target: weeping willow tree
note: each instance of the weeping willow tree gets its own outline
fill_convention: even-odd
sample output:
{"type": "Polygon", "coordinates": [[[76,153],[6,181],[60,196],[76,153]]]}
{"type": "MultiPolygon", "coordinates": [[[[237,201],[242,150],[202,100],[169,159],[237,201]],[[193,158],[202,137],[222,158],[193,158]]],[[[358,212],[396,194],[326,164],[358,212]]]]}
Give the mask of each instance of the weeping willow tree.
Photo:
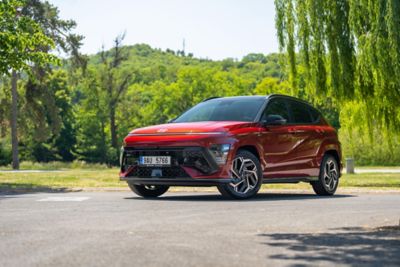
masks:
{"type": "Polygon", "coordinates": [[[382,127],[392,132],[399,132],[400,124],[400,0],[389,0],[385,1],[373,0],[275,0],[276,14],[276,24],[280,48],[286,55],[289,78],[293,88],[297,89],[298,71],[299,66],[305,69],[305,89],[308,94],[318,97],[330,96],[341,103],[349,103],[354,100],[365,106],[365,113],[361,114],[363,120],[370,126],[382,127]]]}

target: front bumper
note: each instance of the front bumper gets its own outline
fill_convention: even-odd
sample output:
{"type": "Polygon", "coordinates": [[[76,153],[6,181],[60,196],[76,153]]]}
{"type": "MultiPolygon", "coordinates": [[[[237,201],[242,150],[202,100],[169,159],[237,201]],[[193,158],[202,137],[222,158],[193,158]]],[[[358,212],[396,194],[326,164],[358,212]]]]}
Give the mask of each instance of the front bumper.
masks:
{"type": "Polygon", "coordinates": [[[121,167],[120,178],[121,180],[138,184],[154,184],[192,186],[211,186],[221,184],[228,183],[232,180],[226,177],[230,176],[224,172],[224,167],[217,164],[211,153],[207,148],[194,146],[190,147],[126,147],[121,150],[121,167]],[[139,156],[171,156],[171,166],[145,166],[139,165],[139,156]]]}
{"type": "Polygon", "coordinates": [[[222,178],[214,179],[206,178],[208,179],[190,178],[149,178],[127,177],[120,177],[120,180],[129,182],[134,184],[147,185],[157,185],[180,186],[214,186],[231,183],[233,181],[229,178],[222,178]]]}

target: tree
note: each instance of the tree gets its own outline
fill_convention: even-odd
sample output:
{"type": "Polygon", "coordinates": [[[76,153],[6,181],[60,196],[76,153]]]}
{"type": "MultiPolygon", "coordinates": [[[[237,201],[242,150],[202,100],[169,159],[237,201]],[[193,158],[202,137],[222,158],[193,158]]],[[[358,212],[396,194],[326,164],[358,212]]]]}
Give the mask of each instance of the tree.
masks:
{"type": "MultiPolygon", "coordinates": [[[[60,18],[58,8],[46,1],[38,0],[23,0],[23,5],[21,9],[21,14],[34,20],[41,28],[44,34],[54,42],[56,49],[66,54],[71,56],[70,61],[74,67],[80,67],[85,69],[87,64],[87,56],[81,54],[79,50],[82,44],[83,36],[73,32],[73,30],[76,26],[76,22],[72,20],[65,20],[60,18]]],[[[42,46],[37,48],[43,52],[49,52],[53,47],[42,46]]],[[[49,72],[48,68],[46,72],[49,72]]]]}
{"type": "Polygon", "coordinates": [[[23,6],[23,2],[14,0],[5,0],[0,2],[0,28],[1,32],[0,39],[0,74],[10,74],[10,70],[18,71],[23,70],[30,71],[30,63],[35,63],[41,65],[45,65],[49,63],[56,62],[57,58],[53,55],[38,50],[39,47],[53,48],[54,44],[53,40],[45,35],[41,27],[31,18],[21,14],[21,10],[23,6]]]}
{"type": "Polygon", "coordinates": [[[53,40],[46,36],[40,26],[31,18],[21,14],[21,9],[23,2],[11,0],[0,1],[0,74],[11,75],[11,86],[12,96],[11,119],[12,151],[13,165],[14,170],[19,168],[18,147],[17,121],[18,111],[17,72],[23,70],[30,72],[30,67],[31,63],[35,63],[39,65],[44,65],[57,62],[57,58],[49,53],[41,51],[38,47],[45,47],[49,49],[55,46],[53,40]]]}
{"type": "Polygon", "coordinates": [[[279,79],[270,77],[266,77],[256,86],[255,90],[255,94],[260,95],[266,95],[275,93],[276,94],[283,94],[290,95],[293,91],[289,85],[287,81],[280,81],[279,79]]]}
{"type": "MultiPolygon", "coordinates": [[[[89,66],[84,77],[79,82],[77,86],[79,89],[76,93],[79,95],[76,100],[77,104],[75,105],[76,133],[76,139],[75,150],[78,159],[90,162],[110,163],[109,156],[110,152],[109,139],[107,139],[107,132],[106,132],[108,116],[107,112],[106,95],[100,84],[98,71],[94,67],[89,66]]],[[[112,154],[113,158],[115,159],[115,154],[112,154]]]]}
{"type": "MultiPolygon", "coordinates": [[[[32,64],[32,74],[25,85],[26,109],[30,110],[29,114],[35,114],[34,120],[37,127],[33,127],[33,133],[27,137],[34,136],[38,144],[36,148],[43,150],[43,146],[47,146],[50,148],[43,151],[49,151],[47,157],[42,157],[37,153],[36,159],[56,159],[73,160],[74,132],[72,114],[69,101],[64,101],[69,98],[69,93],[67,81],[63,81],[63,74],[57,73],[51,65],[44,66],[32,64]],[[65,97],[64,100],[58,96],[64,91],[65,97]]],[[[59,17],[59,12],[57,8],[46,1],[36,0],[25,0],[21,13],[35,20],[40,26],[45,34],[54,41],[55,49],[71,56],[66,62],[65,68],[72,72],[79,68],[85,71],[87,63],[87,57],[80,54],[79,49],[82,44],[83,36],[73,33],[76,23],[72,20],[64,20],[59,17]]],[[[43,52],[50,52],[49,47],[38,47],[43,52]]]]}
{"type": "Polygon", "coordinates": [[[276,25],[281,49],[286,52],[291,80],[295,81],[298,74],[297,69],[296,52],[297,48],[301,56],[301,65],[306,68],[307,92],[319,96],[332,95],[336,100],[345,101],[356,99],[365,103],[369,108],[364,116],[370,125],[384,126],[391,131],[400,129],[400,65],[400,4],[398,0],[387,1],[369,0],[275,0],[276,12],[276,25]]]}
{"type": "Polygon", "coordinates": [[[118,143],[117,130],[118,126],[116,120],[116,111],[120,101],[129,85],[133,77],[133,70],[122,69],[122,65],[128,58],[127,50],[123,49],[122,44],[125,34],[123,34],[114,39],[114,46],[110,53],[106,53],[103,48],[101,54],[102,72],[100,77],[102,86],[107,96],[107,101],[111,138],[111,145],[118,154],[118,143]]]}
{"type": "Polygon", "coordinates": [[[21,113],[23,113],[24,120],[21,119],[19,123],[24,133],[20,144],[22,157],[25,155],[35,161],[44,162],[60,160],[65,161],[72,161],[74,158],[73,149],[76,142],[75,131],[75,114],[73,113],[72,94],[71,86],[68,83],[66,70],[58,69],[49,74],[38,84],[33,84],[32,80],[27,81],[25,87],[25,99],[22,99],[21,113]],[[27,156],[25,151],[29,151],[31,155],[27,156]]]}

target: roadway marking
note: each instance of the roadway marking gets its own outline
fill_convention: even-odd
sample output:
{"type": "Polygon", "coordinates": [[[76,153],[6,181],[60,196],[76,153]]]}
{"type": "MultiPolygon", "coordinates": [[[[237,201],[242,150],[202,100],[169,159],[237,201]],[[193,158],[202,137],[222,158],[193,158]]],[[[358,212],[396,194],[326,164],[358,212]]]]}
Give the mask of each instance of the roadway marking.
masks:
{"type": "Polygon", "coordinates": [[[48,197],[41,199],[40,199],[36,201],[43,202],[77,202],[84,201],[89,199],[89,197],[48,197]]]}

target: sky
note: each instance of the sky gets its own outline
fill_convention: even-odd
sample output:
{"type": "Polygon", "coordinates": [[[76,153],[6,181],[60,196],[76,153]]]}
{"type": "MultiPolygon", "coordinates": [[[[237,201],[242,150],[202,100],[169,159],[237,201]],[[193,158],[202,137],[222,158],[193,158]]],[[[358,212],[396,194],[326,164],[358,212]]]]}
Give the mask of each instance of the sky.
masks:
{"type": "Polygon", "coordinates": [[[155,48],[181,50],[185,39],[185,53],[193,53],[195,57],[208,58],[216,60],[227,58],[235,58],[240,59],[248,53],[262,53],[266,54],[279,51],[274,21],[275,13],[273,0],[121,0],[48,0],[60,9],[60,17],[64,19],[73,19],[78,23],[75,32],[85,36],[82,52],[89,54],[97,53],[104,44],[106,49],[112,48],[112,40],[121,33],[127,32],[123,44],[130,45],[138,43],[145,43],[155,48]]]}

